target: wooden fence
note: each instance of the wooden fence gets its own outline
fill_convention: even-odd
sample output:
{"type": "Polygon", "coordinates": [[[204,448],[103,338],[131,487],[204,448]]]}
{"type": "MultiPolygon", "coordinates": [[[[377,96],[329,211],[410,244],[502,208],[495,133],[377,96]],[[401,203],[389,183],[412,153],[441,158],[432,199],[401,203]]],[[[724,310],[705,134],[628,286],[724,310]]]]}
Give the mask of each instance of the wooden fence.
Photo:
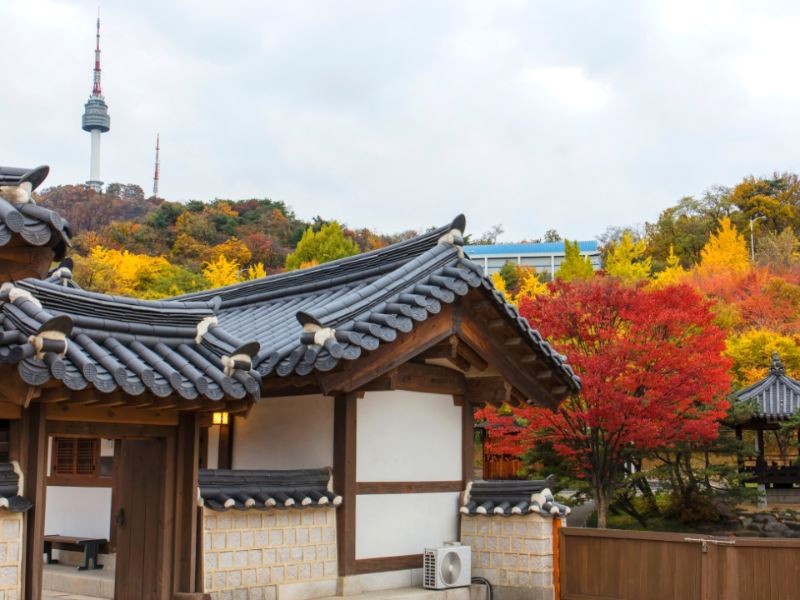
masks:
{"type": "Polygon", "coordinates": [[[800,598],[800,539],[768,538],[725,538],[687,534],[570,528],[562,528],[560,532],[559,567],[560,600],[787,600],[800,598]]]}

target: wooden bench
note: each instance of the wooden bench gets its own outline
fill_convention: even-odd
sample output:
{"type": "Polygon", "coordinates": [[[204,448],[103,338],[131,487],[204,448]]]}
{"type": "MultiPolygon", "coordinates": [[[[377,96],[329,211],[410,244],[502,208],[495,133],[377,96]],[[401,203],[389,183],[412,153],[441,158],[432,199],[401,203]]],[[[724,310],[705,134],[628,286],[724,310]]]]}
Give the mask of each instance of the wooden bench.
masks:
{"type": "Polygon", "coordinates": [[[102,569],[103,565],[98,564],[98,555],[102,547],[107,551],[108,540],[99,538],[88,538],[71,536],[55,535],[46,535],[44,538],[44,549],[47,564],[58,563],[58,561],[52,558],[52,553],[53,547],[59,549],[84,551],[84,563],[76,568],[79,570],[102,569]]]}

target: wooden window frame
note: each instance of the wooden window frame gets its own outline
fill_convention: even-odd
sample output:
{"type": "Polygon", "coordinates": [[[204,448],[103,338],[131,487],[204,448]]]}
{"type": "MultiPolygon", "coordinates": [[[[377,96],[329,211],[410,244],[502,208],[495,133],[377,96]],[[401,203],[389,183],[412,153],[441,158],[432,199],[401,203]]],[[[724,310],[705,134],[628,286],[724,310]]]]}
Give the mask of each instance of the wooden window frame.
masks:
{"type": "Polygon", "coordinates": [[[52,440],[50,454],[50,473],[47,479],[47,485],[70,487],[113,487],[113,475],[103,476],[99,475],[100,462],[101,456],[101,438],[94,436],[66,435],[53,435],[52,440]],[[57,457],[57,440],[61,438],[78,439],[87,439],[96,440],[96,465],[95,472],[91,474],[60,474],[55,472],[55,468],[57,457]]]}

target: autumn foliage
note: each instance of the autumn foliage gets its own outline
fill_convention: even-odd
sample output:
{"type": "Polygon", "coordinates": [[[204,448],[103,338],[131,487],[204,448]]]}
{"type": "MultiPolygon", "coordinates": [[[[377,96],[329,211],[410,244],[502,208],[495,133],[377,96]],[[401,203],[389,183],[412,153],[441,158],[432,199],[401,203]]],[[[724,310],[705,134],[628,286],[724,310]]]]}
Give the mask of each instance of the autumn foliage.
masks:
{"type": "Polygon", "coordinates": [[[632,448],[644,450],[690,441],[697,442],[712,439],[717,436],[718,422],[725,415],[728,405],[724,397],[730,386],[729,361],[723,357],[725,333],[715,325],[708,304],[689,286],[672,286],[661,289],[625,285],[614,278],[597,277],[587,281],[551,283],[549,294],[522,300],[519,308],[568,359],[584,382],[581,394],[564,402],[558,411],[534,407],[516,410],[510,415],[485,414],[493,429],[489,444],[495,453],[521,454],[533,444],[550,443],[555,451],[568,460],[578,476],[591,481],[602,520],[615,484],[619,479],[626,453],[632,448]]]}

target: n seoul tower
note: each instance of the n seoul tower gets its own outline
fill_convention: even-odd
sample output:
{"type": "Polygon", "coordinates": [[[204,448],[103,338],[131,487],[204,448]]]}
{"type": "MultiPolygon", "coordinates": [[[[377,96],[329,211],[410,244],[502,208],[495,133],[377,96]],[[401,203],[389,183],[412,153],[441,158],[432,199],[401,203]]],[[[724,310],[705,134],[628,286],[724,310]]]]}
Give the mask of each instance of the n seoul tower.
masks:
{"type": "Polygon", "coordinates": [[[101,191],[103,183],[100,177],[100,134],[110,131],[110,118],[108,112],[108,107],[102,94],[101,85],[100,46],[100,19],[98,14],[97,22],[95,58],[92,93],[85,105],[85,109],[82,119],[82,129],[91,134],[90,178],[85,184],[96,191],[101,191]]]}

